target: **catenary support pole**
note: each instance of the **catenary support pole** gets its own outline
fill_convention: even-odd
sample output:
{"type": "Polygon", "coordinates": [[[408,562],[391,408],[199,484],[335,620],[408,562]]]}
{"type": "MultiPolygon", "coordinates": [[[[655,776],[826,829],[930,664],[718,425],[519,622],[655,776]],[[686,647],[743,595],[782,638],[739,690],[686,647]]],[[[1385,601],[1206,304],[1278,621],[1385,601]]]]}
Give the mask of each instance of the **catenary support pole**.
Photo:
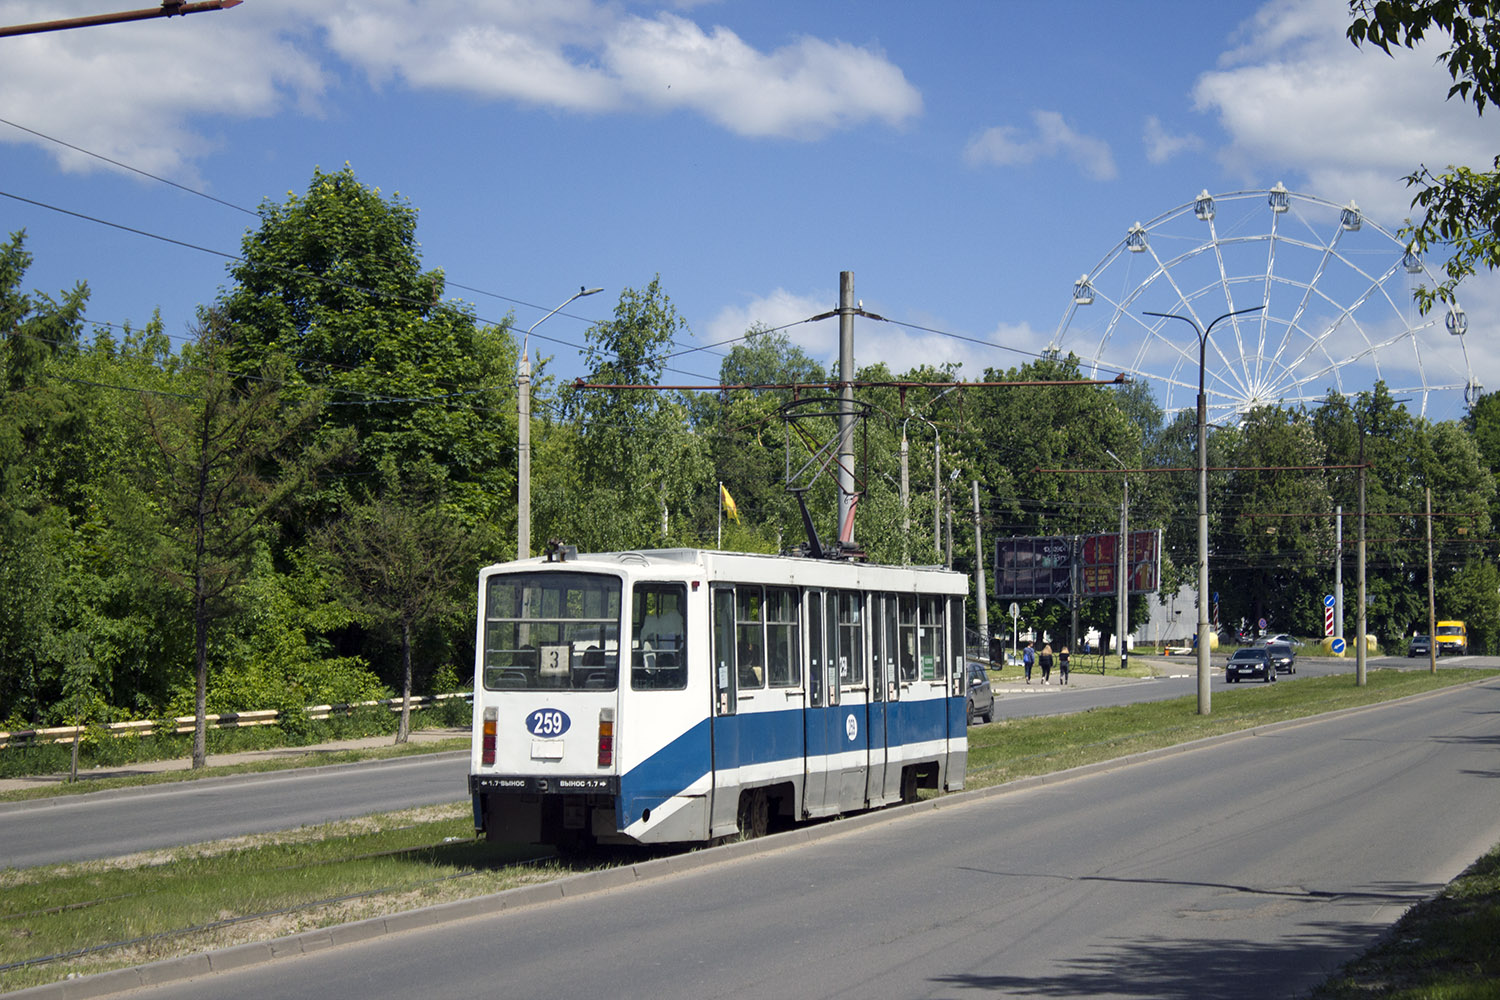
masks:
{"type": "Polygon", "coordinates": [[[856,503],[854,469],[854,388],[855,369],[853,345],[853,317],[857,307],[854,297],[854,276],[852,271],[842,271],[840,275],[839,327],[840,387],[838,480],[839,486],[838,527],[837,536],[840,543],[853,543],[853,513],[856,503]]]}

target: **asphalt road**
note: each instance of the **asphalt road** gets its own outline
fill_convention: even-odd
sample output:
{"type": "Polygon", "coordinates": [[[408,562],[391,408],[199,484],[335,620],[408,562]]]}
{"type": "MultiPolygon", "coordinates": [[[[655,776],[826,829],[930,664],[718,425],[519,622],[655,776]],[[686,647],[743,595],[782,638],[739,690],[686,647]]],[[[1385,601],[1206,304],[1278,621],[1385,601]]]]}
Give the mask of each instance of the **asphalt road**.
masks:
{"type": "Polygon", "coordinates": [[[791,834],[761,842],[757,853],[630,886],[576,896],[140,991],[152,1000],[318,996],[322,1000],[606,995],[629,998],[939,998],[985,995],[1233,1000],[1299,996],[1375,940],[1405,908],[1437,890],[1500,837],[1500,680],[1301,722],[1083,773],[950,797],[938,808],[899,809],[806,843],[791,834]]]}
{"type": "MultiPolygon", "coordinates": [[[[22,867],[107,857],[234,836],[320,824],[376,812],[466,800],[467,755],[453,753],[337,767],[242,776],[15,803],[0,803],[0,867],[22,867]]],[[[1196,661],[1184,658],[1180,676],[1103,685],[1006,687],[996,699],[997,718],[1076,712],[1096,707],[1196,695],[1196,661]]],[[[1304,658],[1299,661],[1297,677],[1353,671],[1353,661],[1304,658]]],[[[1396,658],[1371,659],[1368,666],[1426,669],[1422,662],[1396,658]]],[[[1442,660],[1443,665],[1495,665],[1499,658],[1466,657],[1442,660]]],[[[1228,690],[1222,678],[1223,654],[1215,657],[1214,691],[1228,690]]]]}
{"type": "Polygon", "coordinates": [[[320,824],[382,811],[467,800],[468,753],[452,752],[356,764],[238,776],[0,804],[0,867],[24,867],[113,856],[216,839],[320,824]]]}

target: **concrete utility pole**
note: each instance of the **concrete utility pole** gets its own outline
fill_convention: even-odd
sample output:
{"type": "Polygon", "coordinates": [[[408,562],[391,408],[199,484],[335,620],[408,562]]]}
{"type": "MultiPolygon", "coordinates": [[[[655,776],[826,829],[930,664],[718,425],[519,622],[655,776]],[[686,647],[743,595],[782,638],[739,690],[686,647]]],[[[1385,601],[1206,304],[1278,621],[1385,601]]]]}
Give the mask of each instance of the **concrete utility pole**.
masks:
{"type": "Polygon", "coordinates": [[[1358,472],[1358,502],[1359,506],[1357,556],[1357,598],[1358,604],[1356,634],[1357,645],[1356,656],[1356,687],[1363,687],[1367,685],[1366,595],[1365,472],[1363,456],[1363,430],[1361,426],[1360,466],[1358,472]]]}
{"type": "Polygon", "coordinates": [[[854,437],[854,388],[855,368],[853,346],[853,317],[858,307],[854,298],[854,276],[852,271],[842,271],[840,275],[839,328],[840,368],[839,446],[838,465],[839,500],[837,536],[840,543],[853,543],[853,520],[857,499],[855,492],[853,435],[854,437]]]}
{"type": "Polygon", "coordinates": [[[1118,596],[1118,622],[1117,633],[1119,637],[1120,666],[1124,669],[1128,660],[1128,647],[1127,643],[1129,612],[1128,606],[1129,594],[1129,543],[1128,520],[1129,500],[1128,477],[1123,480],[1122,506],[1121,510],[1118,596]]]}
{"type": "Polygon", "coordinates": [[[1428,599],[1428,634],[1430,642],[1430,673],[1436,673],[1437,665],[1438,645],[1435,627],[1434,559],[1432,533],[1431,488],[1427,487],[1425,492],[1426,510],[1427,581],[1428,599]]]}
{"type": "Polygon", "coordinates": [[[987,603],[986,583],[981,535],[981,518],[978,481],[974,479],[972,483],[973,493],[973,512],[976,577],[977,622],[981,641],[984,645],[984,656],[988,656],[989,631],[987,603]]]}
{"type": "Polygon", "coordinates": [[[1337,504],[1335,516],[1335,581],[1334,585],[1336,636],[1341,637],[1345,636],[1344,601],[1342,567],[1342,506],[1337,504]]]}

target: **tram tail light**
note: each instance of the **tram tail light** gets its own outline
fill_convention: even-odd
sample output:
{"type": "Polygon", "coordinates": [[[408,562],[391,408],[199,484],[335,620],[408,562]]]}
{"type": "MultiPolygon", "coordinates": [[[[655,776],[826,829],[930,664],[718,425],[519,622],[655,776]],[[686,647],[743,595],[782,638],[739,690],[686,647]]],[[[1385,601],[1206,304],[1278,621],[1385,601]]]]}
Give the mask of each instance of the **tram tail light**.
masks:
{"type": "Polygon", "coordinates": [[[484,710],[482,727],[481,758],[483,765],[491,766],[495,764],[496,754],[498,709],[494,707],[488,707],[484,710]]]}
{"type": "Polygon", "coordinates": [[[598,730],[598,745],[597,762],[599,767],[609,767],[613,765],[614,747],[614,721],[615,717],[613,708],[605,708],[600,711],[598,730]]]}

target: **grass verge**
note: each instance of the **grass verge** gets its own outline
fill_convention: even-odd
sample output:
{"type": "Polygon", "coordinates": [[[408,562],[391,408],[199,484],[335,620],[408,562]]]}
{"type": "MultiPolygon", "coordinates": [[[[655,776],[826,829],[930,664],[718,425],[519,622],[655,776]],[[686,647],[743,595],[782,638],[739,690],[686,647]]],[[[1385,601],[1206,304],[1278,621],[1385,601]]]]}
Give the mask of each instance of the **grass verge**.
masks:
{"type": "Polygon", "coordinates": [[[1403,916],[1383,943],[1349,964],[1311,996],[1313,1000],[1493,1000],[1500,997],[1500,846],[1495,847],[1456,879],[1439,896],[1415,906],[1403,916]]]}
{"type": "MultiPolygon", "coordinates": [[[[103,861],[0,871],[0,993],[101,971],[498,891],[580,870],[553,860],[522,865],[536,854],[531,849],[503,850],[474,841],[467,802],[103,861]]],[[[1009,720],[971,728],[967,787],[978,788],[1271,723],[1389,700],[1493,676],[1494,670],[1451,669],[1439,672],[1371,671],[1366,688],[1354,688],[1347,677],[1307,678],[1291,683],[1216,693],[1213,715],[1197,716],[1195,697],[1054,716],[1009,720]]],[[[1492,854],[1489,869],[1467,892],[1465,913],[1440,912],[1441,926],[1420,931],[1422,941],[1458,943],[1456,959],[1441,958],[1444,973],[1493,990],[1493,943],[1500,940],[1500,864],[1492,854]],[[1467,949],[1483,945],[1490,964],[1481,964],[1467,949]]],[[[1373,992],[1327,993],[1323,1000],[1377,997],[1498,997],[1498,992],[1373,992]]],[[[1413,966],[1429,963],[1427,949],[1405,953],[1413,966]]]]}
{"type": "Polygon", "coordinates": [[[474,840],[468,803],[376,815],[339,823],[92,862],[0,871],[0,993],[86,974],[323,927],[544,881],[577,870],[552,860],[525,864],[540,853],[534,848],[499,849],[474,840]]]}

